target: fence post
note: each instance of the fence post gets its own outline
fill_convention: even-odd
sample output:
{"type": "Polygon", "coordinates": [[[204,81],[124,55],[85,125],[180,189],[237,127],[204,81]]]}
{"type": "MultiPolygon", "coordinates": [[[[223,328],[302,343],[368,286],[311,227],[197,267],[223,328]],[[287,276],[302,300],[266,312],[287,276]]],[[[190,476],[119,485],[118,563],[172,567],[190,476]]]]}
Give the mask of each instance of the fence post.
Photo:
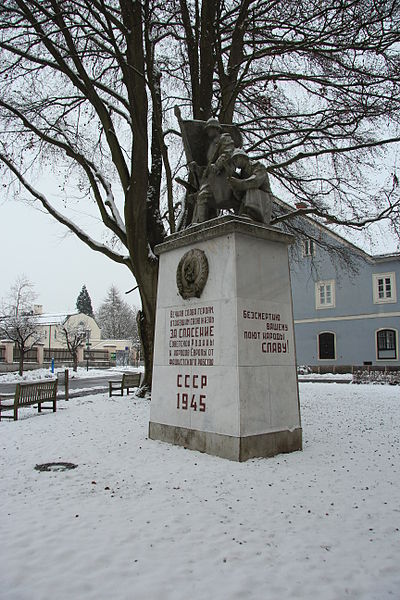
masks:
{"type": "Polygon", "coordinates": [[[69,371],[67,368],[64,373],[64,382],[65,396],[65,400],[68,401],[69,399],[69,371]]]}
{"type": "Polygon", "coordinates": [[[18,406],[20,395],[20,391],[21,387],[20,383],[17,383],[16,388],[14,399],[14,419],[15,421],[18,420],[18,406]]]}
{"type": "Polygon", "coordinates": [[[44,360],[44,345],[40,343],[38,343],[37,346],[37,362],[39,365],[43,365],[44,360]]]}

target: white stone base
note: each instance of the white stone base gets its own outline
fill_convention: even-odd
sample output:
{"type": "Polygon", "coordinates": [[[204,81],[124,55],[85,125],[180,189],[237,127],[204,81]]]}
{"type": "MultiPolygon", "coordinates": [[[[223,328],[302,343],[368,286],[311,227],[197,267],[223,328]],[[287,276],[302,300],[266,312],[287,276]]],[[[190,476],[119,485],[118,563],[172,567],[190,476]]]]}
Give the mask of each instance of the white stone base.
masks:
{"type": "Polygon", "coordinates": [[[243,437],[231,436],[166,425],[150,422],[149,427],[149,438],[182,446],[188,449],[199,451],[231,460],[242,462],[254,457],[270,457],[280,453],[286,453],[302,449],[302,432],[301,428],[291,431],[282,431],[243,437]]]}
{"type": "Polygon", "coordinates": [[[267,456],[301,449],[301,429],[295,354],[293,321],[287,247],[293,239],[272,227],[256,224],[244,218],[227,216],[199,225],[169,237],[166,242],[157,248],[160,257],[153,383],[149,437],[236,460],[244,460],[256,456],[267,456]],[[181,299],[176,284],[176,269],[183,255],[192,248],[204,250],[209,264],[209,277],[200,298],[181,299]]]}

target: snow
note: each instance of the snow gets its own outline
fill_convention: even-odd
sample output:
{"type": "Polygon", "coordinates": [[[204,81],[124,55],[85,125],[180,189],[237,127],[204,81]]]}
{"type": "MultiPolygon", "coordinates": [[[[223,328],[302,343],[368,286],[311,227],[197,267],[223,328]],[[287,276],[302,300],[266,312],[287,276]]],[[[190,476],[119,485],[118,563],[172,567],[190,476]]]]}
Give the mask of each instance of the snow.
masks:
{"type": "Polygon", "coordinates": [[[117,225],[122,233],[126,235],[126,228],[119,211],[116,205],[110,182],[102,175],[97,171],[96,173],[105,190],[106,190],[107,196],[105,203],[109,207],[112,214],[114,220],[117,225]]]}
{"type": "Polygon", "coordinates": [[[70,317],[79,313],[75,311],[74,313],[62,313],[50,314],[44,313],[46,314],[33,315],[35,322],[39,325],[60,325],[64,324],[66,320],[70,317]]]}
{"type": "Polygon", "coordinates": [[[240,464],[146,439],[150,402],[130,397],[91,396],[59,403],[59,411],[39,414],[32,408],[21,411],[21,421],[1,421],[1,458],[0,593],[2,600],[71,600],[159,600],[250,599],[261,600],[398,600],[400,596],[400,574],[398,566],[400,547],[400,444],[399,435],[400,405],[398,388],[387,386],[356,386],[321,383],[300,383],[305,451],[240,464]],[[71,472],[37,472],[34,465],[53,461],[73,462],[79,466],[71,472]]]}
{"type": "Polygon", "coordinates": [[[336,373],[327,373],[323,374],[313,373],[309,373],[307,374],[299,374],[298,377],[299,381],[305,380],[309,380],[311,379],[317,381],[332,380],[352,382],[352,373],[342,373],[344,374],[336,373]]]}
{"type": "Polygon", "coordinates": [[[148,258],[151,260],[155,261],[158,259],[151,248],[150,244],[147,244],[148,252],[148,258]]]}
{"type": "MultiPolygon", "coordinates": [[[[44,379],[53,379],[57,377],[57,373],[64,373],[66,367],[57,367],[54,374],[47,368],[36,369],[27,371],[21,376],[16,372],[12,372],[0,374],[0,384],[5,383],[12,383],[36,381],[44,379]]],[[[104,377],[110,377],[110,375],[117,375],[126,372],[143,372],[144,368],[139,366],[139,368],[126,366],[127,367],[112,367],[108,369],[101,369],[91,368],[87,371],[85,367],[79,367],[76,373],[69,367],[69,380],[74,379],[86,379],[104,377]]]]}

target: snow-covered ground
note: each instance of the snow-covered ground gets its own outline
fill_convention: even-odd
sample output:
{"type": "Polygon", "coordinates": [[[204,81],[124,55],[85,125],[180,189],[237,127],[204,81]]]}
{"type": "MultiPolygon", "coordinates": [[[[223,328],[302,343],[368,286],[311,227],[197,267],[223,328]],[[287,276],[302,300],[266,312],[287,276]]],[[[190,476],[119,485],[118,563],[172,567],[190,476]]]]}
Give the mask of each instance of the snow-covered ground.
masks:
{"type": "MultiPolygon", "coordinates": [[[[21,377],[18,372],[0,373],[0,383],[13,383],[35,381],[46,379],[52,379],[56,377],[58,372],[65,372],[65,367],[55,368],[55,373],[51,373],[50,369],[44,368],[25,371],[21,377]]],[[[111,373],[134,372],[143,371],[143,367],[136,368],[127,366],[128,367],[112,367],[108,369],[102,369],[90,368],[87,371],[86,367],[78,367],[77,372],[74,372],[72,368],[69,368],[69,379],[83,379],[105,377],[109,377],[111,373]]]]}
{"type": "Polygon", "coordinates": [[[305,451],[239,464],[146,439],[150,403],[131,397],[92,396],[60,403],[57,413],[38,413],[32,408],[21,412],[22,420],[0,422],[1,456],[0,501],[0,596],[2,600],[188,600],[250,600],[398,600],[400,596],[400,438],[400,398],[398,388],[389,386],[352,386],[321,383],[300,383],[305,451]],[[63,472],[37,472],[34,465],[52,461],[69,461],[79,465],[75,470],[63,472]]]}

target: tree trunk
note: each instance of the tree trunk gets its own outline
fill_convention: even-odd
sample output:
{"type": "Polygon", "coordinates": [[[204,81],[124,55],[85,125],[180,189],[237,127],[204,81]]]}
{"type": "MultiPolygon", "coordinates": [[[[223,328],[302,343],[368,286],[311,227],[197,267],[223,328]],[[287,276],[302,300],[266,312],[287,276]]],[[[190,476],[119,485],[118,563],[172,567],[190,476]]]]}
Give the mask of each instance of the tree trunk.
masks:
{"type": "Polygon", "coordinates": [[[142,345],[142,354],[145,368],[144,377],[142,383],[142,392],[140,395],[144,396],[146,392],[151,391],[153,363],[154,341],[155,319],[146,317],[143,311],[138,311],[138,325],[139,333],[142,345]]]}
{"type": "Polygon", "coordinates": [[[22,351],[22,349],[20,349],[19,367],[19,375],[21,376],[23,375],[24,361],[25,352],[22,351]]]}
{"type": "Polygon", "coordinates": [[[200,94],[199,101],[200,107],[193,106],[194,118],[206,120],[212,116],[212,109],[213,87],[215,64],[216,61],[214,44],[215,40],[215,23],[217,7],[218,3],[214,0],[203,0],[201,7],[201,22],[200,45],[199,49],[200,53],[200,86],[199,84],[200,94]]]}
{"type": "Polygon", "coordinates": [[[76,372],[77,372],[78,362],[78,354],[76,350],[73,354],[73,371],[76,372]]]}
{"type": "Polygon", "coordinates": [[[148,270],[146,274],[146,278],[139,286],[142,303],[142,310],[138,312],[137,318],[138,330],[142,345],[142,352],[145,370],[141,390],[139,396],[144,396],[147,392],[151,391],[153,367],[154,341],[156,312],[156,300],[158,277],[158,262],[154,261],[153,268],[148,270]]]}

